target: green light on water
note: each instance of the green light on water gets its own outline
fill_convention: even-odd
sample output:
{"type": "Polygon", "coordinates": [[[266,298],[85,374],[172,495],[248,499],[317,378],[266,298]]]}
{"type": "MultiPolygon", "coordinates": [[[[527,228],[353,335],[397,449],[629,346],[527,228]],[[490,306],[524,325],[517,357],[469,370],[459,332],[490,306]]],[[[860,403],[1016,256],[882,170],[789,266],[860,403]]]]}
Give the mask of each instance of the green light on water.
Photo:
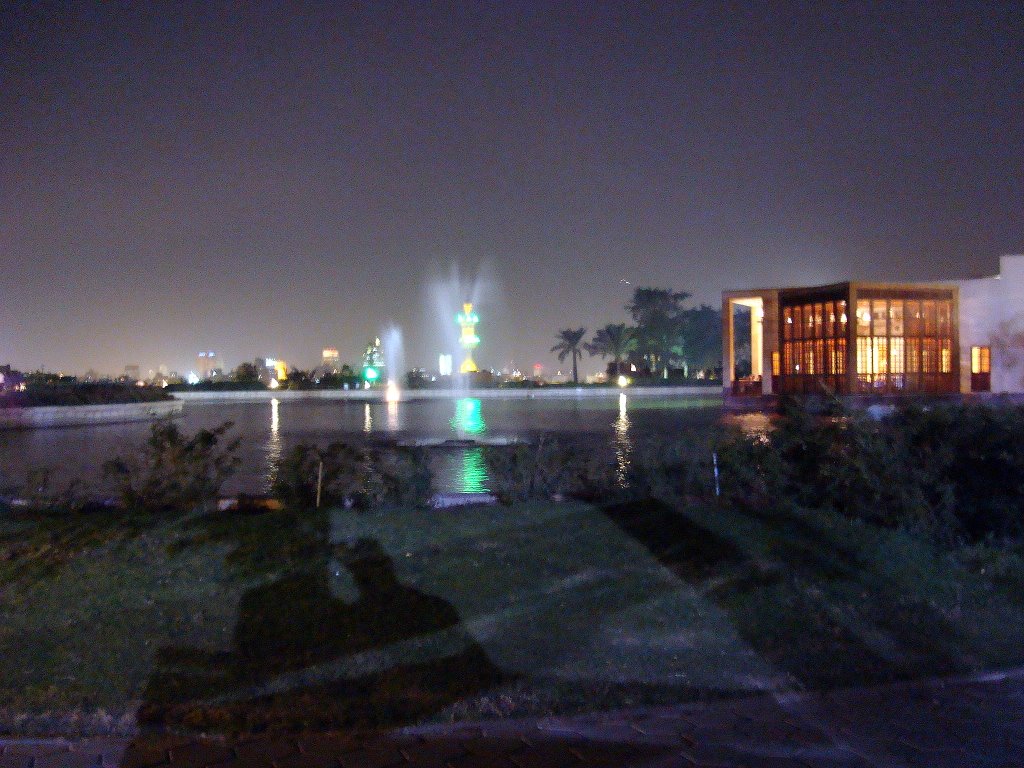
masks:
{"type": "Polygon", "coordinates": [[[486,431],[486,424],[482,415],[481,401],[476,398],[461,398],[456,401],[456,408],[455,415],[450,422],[452,429],[459,434],[477,435],[486,431]]]}
{"type": "Polygon", "coordinates": [[[488,475],[482,447],[476,447],[465,451],[462,462],[461,483],[463,493],[485,493],[489,490],[486,486],[488,475]]]}

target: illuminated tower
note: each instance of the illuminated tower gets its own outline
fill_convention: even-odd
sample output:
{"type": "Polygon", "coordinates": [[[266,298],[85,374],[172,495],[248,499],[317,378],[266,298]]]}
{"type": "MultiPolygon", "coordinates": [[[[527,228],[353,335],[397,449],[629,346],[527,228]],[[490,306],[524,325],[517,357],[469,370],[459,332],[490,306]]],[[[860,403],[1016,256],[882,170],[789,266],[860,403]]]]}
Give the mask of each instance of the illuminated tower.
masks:
{"type": "Polygon", "coordinates": [[[461,329],[460,344],[465,351],[465,357],[460,366],[460,373],[468,373],[475,372],[479,369],[472,357],[473,350],[478,346],[480,341],[475,331],[475,326],[480,321],[473,309],[472,303],[464,303],[463,312],[458,314],[456,319],[461,329]]]}
{"type": "Polygon", "coordinates": [[[373,342],[367,346],[363,356],[362,367],[362,377],[366,386],[381,382],[385,372],[385,367],[384,360],[381,348],[381,342],[379,338],[375,338],[373,342]]]}

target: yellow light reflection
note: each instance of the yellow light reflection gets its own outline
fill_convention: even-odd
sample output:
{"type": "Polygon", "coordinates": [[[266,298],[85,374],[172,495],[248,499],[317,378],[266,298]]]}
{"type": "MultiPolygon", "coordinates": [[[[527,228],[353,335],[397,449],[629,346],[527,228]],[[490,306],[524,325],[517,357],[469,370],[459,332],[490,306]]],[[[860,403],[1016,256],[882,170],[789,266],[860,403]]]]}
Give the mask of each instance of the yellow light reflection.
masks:
{"type": "Polygon", "coordinates": [[[397,431],[400,425],[399,418],[399,403],[396,401],[387,401],[387,429],[390,431],[397,431]]]}
{"type": "Polygon", "coordinates": [[[616,480],[620,487],[624,488],[628,487],[628,472],[631,461],[633,446],[629,433],[630,425],[627,408],[627,397],[625,393],[619,393],[619,414],[613,425],[615,434],[614,438],[616,458],[616,480]]]}
{"type": "Polygon", "coordinates": [[[279,400],[272,397],[271,402],[270,437],[267,443],[267,464],[268,468],[267,475],[270,484],[272,485],[276,478],[277,467],[282,456],[283,448],[282,438],[280,433],[279,400]]]}
{"type": "Polygon", "coordinates": [[[363,430],[366,434],[372,432],[373,428],[373,421],[370,403],[366,403],[364,406],[364,421],[363,430]]]}

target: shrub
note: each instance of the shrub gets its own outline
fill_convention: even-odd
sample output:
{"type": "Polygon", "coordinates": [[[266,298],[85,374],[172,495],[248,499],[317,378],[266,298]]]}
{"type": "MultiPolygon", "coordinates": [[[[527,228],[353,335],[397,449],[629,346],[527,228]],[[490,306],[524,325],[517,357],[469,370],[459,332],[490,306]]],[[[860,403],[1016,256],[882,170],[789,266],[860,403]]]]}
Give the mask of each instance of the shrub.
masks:
{"type": "Polygon", "coordinates": [[[236,454],[238,439],[222,448],[220,442],[233,423],[226,422],[211,430],[203,429],[190,437],[183,434],[175,423],[169,420],[161,420],[152,425],[149,438],[137,455],[109,460],[104,466],[104,476],[113,481],[122,503],[128,510],[162,514],[181,514],[213,501],[224,482],[236,471],[239,461],[236,454]]]}
{"type": "Polygon", "coordinates": [[[505,446],[485,446],[484,457],[488,470],[489,484],[494,495],[506,503],[519,500],[565,497],[593,498],[610,492],[615,486],[615,466],[607,451],[577,444],[569,444],[542,436],[533,444],[517,444],[505,446]]]}
{"type": "Polygon", "coordinates": [[[404,504],[422,504],[428,500],[432,489],[430,468],[424,451],[397,447],[375,448],[336,442],[324,448],[303,444],[295,447],[279,461],[275,469],[274,494],[291,509],[306,509],[315,507],[319,474],[322,506],[346,505],[367,508],[387,503],[404,504]]]}

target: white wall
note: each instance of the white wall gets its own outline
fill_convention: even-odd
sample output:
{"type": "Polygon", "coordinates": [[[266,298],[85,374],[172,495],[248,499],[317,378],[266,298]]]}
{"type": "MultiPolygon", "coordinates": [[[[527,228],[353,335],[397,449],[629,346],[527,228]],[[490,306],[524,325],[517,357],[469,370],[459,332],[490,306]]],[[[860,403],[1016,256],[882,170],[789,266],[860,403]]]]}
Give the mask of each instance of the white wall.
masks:
{"type": "Polygon", "coordinates": [[[970,392],[971,346],[990,346],[992,351],[991,386],[992,392],[1024,393],[1024,255],[1008,255],[1000,258],[1000,275],[988,278],[959,281],[960,301],[961,391],[970,392]]]}

